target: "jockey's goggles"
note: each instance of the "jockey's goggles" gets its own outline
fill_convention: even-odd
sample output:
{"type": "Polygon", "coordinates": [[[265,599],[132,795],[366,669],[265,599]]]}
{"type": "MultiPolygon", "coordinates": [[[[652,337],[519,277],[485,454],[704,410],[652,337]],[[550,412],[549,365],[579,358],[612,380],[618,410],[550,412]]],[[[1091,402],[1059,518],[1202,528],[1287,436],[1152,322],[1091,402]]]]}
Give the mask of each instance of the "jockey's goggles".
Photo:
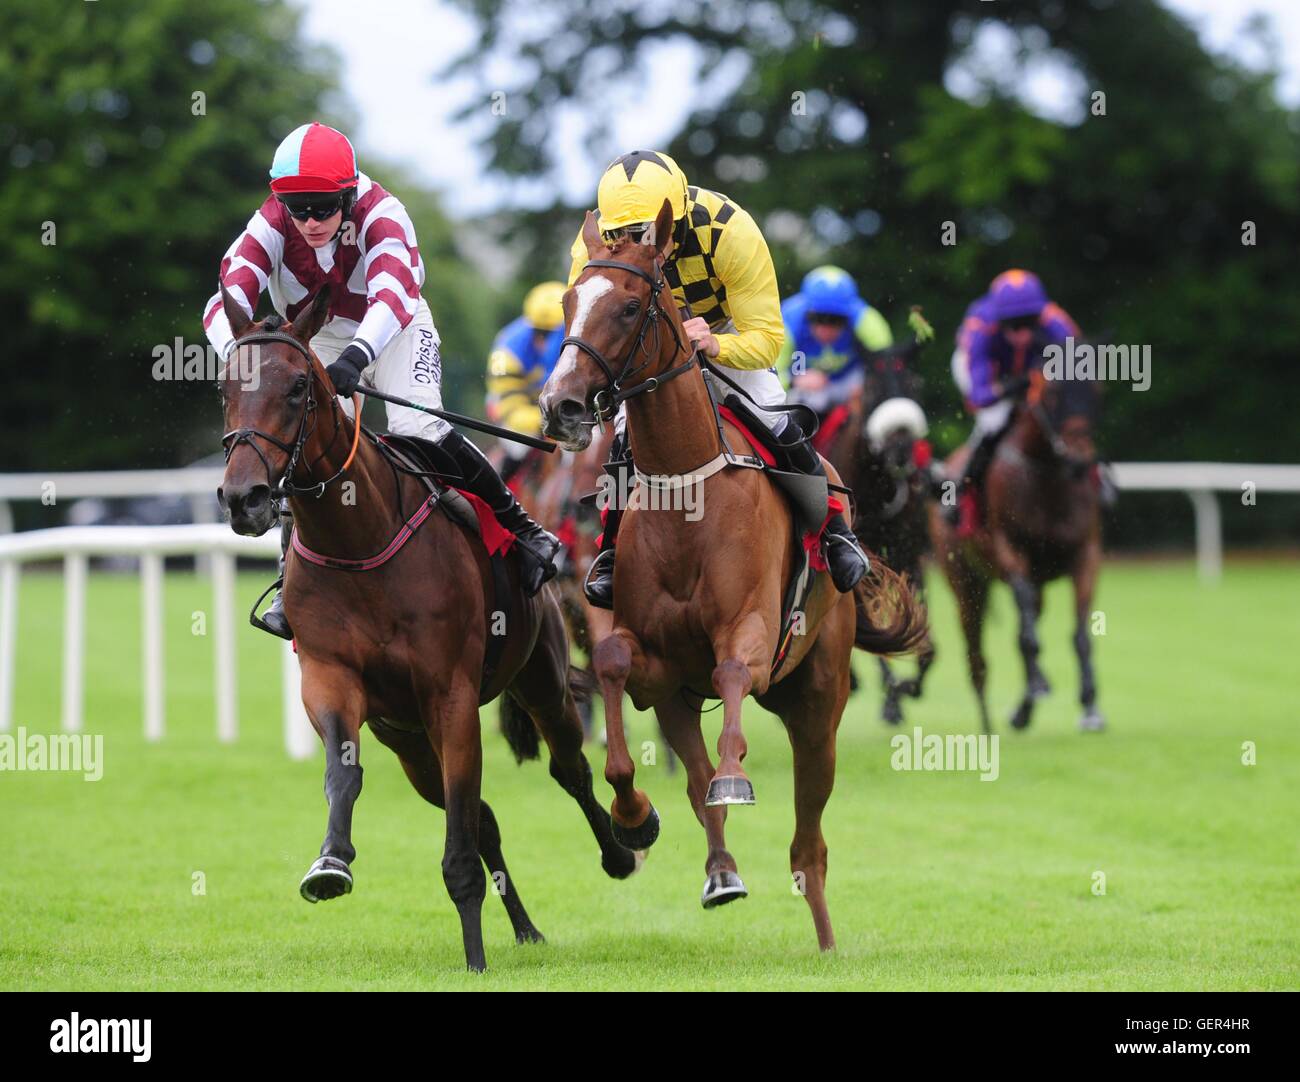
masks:
{"type": "Polygon", "coordinates": [[[278,199],[292,217],[299,221],[313,220],[325,221],[343,209],[345,193],[339,193],[311,193],[278,195],[278,199]]]}

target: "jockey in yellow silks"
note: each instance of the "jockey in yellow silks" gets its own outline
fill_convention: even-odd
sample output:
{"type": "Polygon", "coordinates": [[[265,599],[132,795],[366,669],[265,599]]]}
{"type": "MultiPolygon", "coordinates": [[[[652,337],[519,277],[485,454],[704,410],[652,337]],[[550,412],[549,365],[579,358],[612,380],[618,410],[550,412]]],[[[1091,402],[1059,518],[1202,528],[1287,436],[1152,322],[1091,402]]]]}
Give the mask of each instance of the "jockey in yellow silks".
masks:
{"type": "MultiPolygon", "coordinates": [[[[538,397],[558,357],[564,333],[562,298],[566,287],[560,281],[548,281],[533,287],[524,298],[522,314],[503,328],[494,341],[487,363],[486,385],[487,389],[486,408],[488,420],[516,431],[536,436],[542,434],[538,397]]],[[[508,484],[530,454],[530,448],[523,444],[506,443],[504,447],[506,458],[500,474],[508,484]]]]}
{"type": "MultiPolygon", "coordinates": [[[[664,275],[684,318],[684,331],[703,358],[761,407],[784,404],[785,390],[775,369],[785,336],[776,276],[766,242],[754,218],[724,195],[692,185],[672,158],[660,152],[635,150],[611,162],[598,183],[597,225],[606,240],[643,238],[667,198],[674,218],[673,236],[666,253],[664,275]]],[[[868,571],[867,559],[843,516],[835,513],[825,531],[826,555],[835,586],[848,592],[868,571]]],[[[811,449],[800,426],[786,412],[758,413],[783,448],[793,469],[809,474],[824,474],[824,463],[811,449]]],[[[620,511],[609,509],[599,551],[584,588],[594,606],[612,608],[614,545],[620,511]]],[[[571,249],[570,287],[577,280],[589,258],[580,231],[571,249]]],[[[616,460],[628,454],[622,410],[616,420],[617,439],[610,456],[616,460]]]]}

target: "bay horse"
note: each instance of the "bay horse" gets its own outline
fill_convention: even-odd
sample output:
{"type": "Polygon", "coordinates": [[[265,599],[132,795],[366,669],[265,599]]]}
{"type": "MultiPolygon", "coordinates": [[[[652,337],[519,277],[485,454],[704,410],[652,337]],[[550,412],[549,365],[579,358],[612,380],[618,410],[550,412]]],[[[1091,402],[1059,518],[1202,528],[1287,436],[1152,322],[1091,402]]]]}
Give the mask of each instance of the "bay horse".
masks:
{"type": "Polygon", "coordinates": [[[352,890],[351,816],[363,782],[358,739],[364,721],[377,740],[395,753],[417,794],[447,812],[442,877],[458,912],[468,969],[485,969],[481,912],[486,886],[483,863],[492,874],[519,943],[541,940],[506,869],[497,821],[481,794],[480,705],[504,693],[516,707],[509,739],[517,757],[537,757],[538,730],[550,749],[550,774],[579,805],[597,840],[606,874],[621,879],[636,870],[638,857],[614,839],[608,814],[596,802],[582,744],[565,627],[551,590],[526,598],[511,558],[507,597],[495,596],[493,571],[483,542],[438,510],[421,479],[397,468],[376,440],[364,439],[340,406],[310,342],[328,316],[328,287],[288,323],[276,315],[254,324],[223,290],[223,305],[239,350],[256,354],[236,365],[234,353],[222,380],[227,464],[218,496],[236,533],[258,536],[278,522],[277,495],[288,495],[296,536],[285,563],[284,606],[296,636],[304,706],[325,747],[325,792],[329,808],[325,841],[299,889],[309,902],[333,899],[352,890]],[[505,631],[505,641],[486,683],[484,670],[490,636],[505,631]]]}
{"type": "MultiPolygon", "coordinates": [[[[1074,645],[1080,672],[1081,731],[1100,731],[1106,724],[1096,705],[1097,689],[1091,654],[1090,612],[1101,560],[1101,519],[1096,450],[1093,435],[1101,401],[1098,384],[1080,380],[1047,380],[1040,370],[1032,374],[1024,397],[1018,401],[985,475],[982,520],[969,537],[961,538],[936,503],[931,505],[930,524],[936,557],[955,594],[966,644],[969,675],[978,700],[983,731],[991,732],[985,693],[986,664],[982,650],[982,627],[991,581],[1001,578],[1012,590],[1019,618],[1018,642],[1025,670],[1026,689],[1009,722],[1014,730],[1029,726],[1035,703],[1051,691],[1038,662],[1039,646],[1036,624],[1041,611],[1043,584],[1066,574],[1072,579],[1075,603],[1074,645]]],[[[962,448],[946,461],[948,477],[960,476],[970,448],[962,448]]]]}
{"type": "MultiPolygon", "coordinates": [[[[928,514],[930,446],[925,438],[929,428],[920,403],[923,384],[913,365],[923,343],[915,338],[868,355],[861,392],[828,414],[824,438],[813,443],[838,470],[845,485],[852,490],[856,512],[852,526],[863,546],[879,555],[890,568],[904,576],[923,606],[925,595],[923,559],[930,549],[928,514]]],[[[928,635],[917,651],[915,677],[898,680],[887,657],[878,657],[884,695],[881,718],[891,725],[903,721],[902,697],[920,698],[924,680],[937,655],[928,635]]]]}
{"type": "MultiPolygon", "coordinates": [[[[752,785],[741,768],[748,749],[741,725],[741,704],[748,694],[783,721],[793,748],[796,821],[789,866],[810,907],[820,949],[835,947],[825,896],[827,849],[820,822],[834,780],[835,736],[849,690],[849,659],[855,640],[855,601],[862,601],[882,622],[856,634],[858,644],[876,651],[910,650],[924,633],[924,620],[901,580],[877,561],[854,595],[839,595],[826,573],[818,573],[803,613],[803,627],[773,677],[773,663],[782,623],[782,594],[796,561],[792,514],[785,498],[759,470],[730,468],[706,474],[724,451],[709,395],[665,278],[663,261],[673,219],[666,200],[644,242],[604,246],[593,214],[587,213],[582,234],[591,259],[564,298],[567,338],[540,400],[545,432],[574,450],[587,446],[594,421],[609,418],[616,403],[625,402],[628,435],[639,473],[701,486],[702,511],[640,508],[641,480],[624,512],[618,537],[612,632],[596,644],[593,661],[605,708],[608,741],[605,777],[616,792],[611,809],[616,837],[633,849],[647,848],[657,837],[660,817],[644,792],[637,790],[622,719],[625,690],[638,709],[653,708],[663,732],[686,769],[689,800],[706,833],[708,848],[702,904],[709,909],[748,894],[723,836],[727,804],[754,803],[752,785]],[[723,716],[715,771],[699,725],[703,688],[722,700],[723,716]]],[[[745,448],[738,426],[723,427],[733,448],[745,448]]]]}

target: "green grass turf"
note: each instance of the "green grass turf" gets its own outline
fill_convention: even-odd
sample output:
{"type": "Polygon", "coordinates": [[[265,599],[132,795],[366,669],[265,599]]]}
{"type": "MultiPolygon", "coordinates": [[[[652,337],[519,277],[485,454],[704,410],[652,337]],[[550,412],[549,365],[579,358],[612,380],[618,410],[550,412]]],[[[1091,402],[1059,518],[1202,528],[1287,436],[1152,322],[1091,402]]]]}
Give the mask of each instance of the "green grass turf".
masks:
{"type": "MultiPolygon", "coordinates": [[[[1002,735],[1000,778],[891,770],[890,730],[880,722],[874,660],[859,654],[855,663],[868,688],[852,700],[840,732],[838,780],[824,823],[830,850],[829,902],[840,950],[820,957],[805,903],[791,892],[787,853],[793,822],[789,749],[779,723],[751,703],[745,716],[758,806],[732,810],[727,834],[751,897],[711,913],[699,908],[705,842],[676,777],[662,763],[637,772],[663,815],[663,833],[642,872],[624,883],[605,880],[586,824],[539,763],[515,767],[488,711],[484,791],[500,819],[511,873],[548,945],[515,947],[501,903],[489,893],[484,912],[489,974],[465,974],[457,919],[440,878],[443,816],[413,794],[392,755],[371,740],[364,743],[365,786],[354,821],[356,891],[346,898],[310,907],[296,889],[324,834],[321,758],[295,764],[281,750],[277,643],[245,626],[239,629],[241,739],[229,746],[215,739],[210,639],[191,635],[192,613],[211,604],[205,580],[168,575],[168,734],[155,746],[141,739],[138,578],[91,575],[86,731],[105,735],[105,777],[94,784],[69,774],[0,773],[0,986],[7,988],[876,989],[1179,989],[1296,988],[1300,913],[1300,736],[1296,728],[1300,569],[1291,562],[1231,562],[1220,586],[1200,586],[1189,563],[1128,563],[1105,567],[1098,601],[1108,632],[1096,646],[1106,734],[1079,734],[1067,585],[1050,588],[1042,627],[1045,668],[1055,687],[1026,734],[1007,734],[1006,719],[1021,688],[1010,596],[999,587],[988,631],[993,709],[1002,735]],[[1242,741],[1255,741],[1258,765],[1242,766],[1242,741]],[[193,872],[205,875],[206,895],[192,893],[193,872]],[[1096,871],[1106,874],[1106,895],[1092,893],[1096,871]]],[[[61,580],[30,571],[21,590],[15,719],[35,732],[58,726],[61,580]]],[[[938,660],[922,703],[910,705],[904,731],[972,732],[976,721],[950,594],[932,581],[938,660]]],[[[262,582],[240,576],[240,605],[247,605],[262,582]]],[[[650,718],[635,718],[635,742],[654,738],[650,718]]],[[[720,720],[705,717],[711,743],[720,720]]],[[[603,753],[588,749],[599,776],[603,753]]]]}

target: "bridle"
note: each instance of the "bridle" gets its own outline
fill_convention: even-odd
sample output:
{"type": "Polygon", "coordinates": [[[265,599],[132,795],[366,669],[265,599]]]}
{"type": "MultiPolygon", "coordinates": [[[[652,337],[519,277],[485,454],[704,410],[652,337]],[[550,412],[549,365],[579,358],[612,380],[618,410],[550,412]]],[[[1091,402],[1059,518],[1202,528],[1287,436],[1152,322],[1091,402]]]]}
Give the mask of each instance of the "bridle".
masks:
{"type": "Polygon", "coordinates": [[[617,376],[611,363],[597,348],[578,336],[570,335],[561,340],[561,348],[572,344],[594,360],[606,378],[606,386],[597,392],[592,403],[595,421],[583,423],[603,426],[604,422],[612,419],[617,405],[632,397],[650,392],[692,368],[696,359],[695,352],[688,350],[672,320],[667,317],[659,302],[659,296],[665,284],[661,260],[656,258],[653,275],[633,264],[611,259],[594,259],[588,261],[583,270],[600,267],[622,270],[637,276],[651,287],[650,298],[617,376]],[[659,328],[661,318],[666,321],[675,343],[673,358],[682,352],[689,352],[687,361],[661,374],[630,386],[626,383],[651,364],[659,348],[659,328]],[[638,351],[646,354],[646,360],[633,368],[638,351]],[[647,348],[646,337],[653,330],[653,353],[647,348]]]}
{"type": "MultiPolygon", "coordinates": [[[[327,486],[340,477],[351,463],[351,456],[335,474],[325,480],[305,487],[294,484],[292,478],[303,457],[304,447],[316,428],[315,373],[313,356],[308,347],[290,335],[275,331],[261,331],[238,339],[236,349],[249,344],[273,342],[290,346],[302,356],[307,363],[308,380],[305,405],[292,446],[273,435],[253,428],[242,428],[230,431],[221,438],[227,464],[238,445],[245,444],[252,448],[262,462],[273,497],[277,499],[289,496],[323,496],[327,486]],[[256,439],[264,440],[290,456],[278,487],[274,480],[272,466],[256,439]]],[[[338,416],[341,411],[337,402],[330,396],[335,422],[335,436],[311,465],[307,465],[307,475],[311,477],[312,469],[331,449],[343,427],[338,416]]]]}
{"type": "Polygon", "coordinates": [[[1096,464],[1098,460],[1096,455],[1084,458],[1076,455],[1069,449],[1042,403],[1041,396],[1031,401],[1026,401],[1027,410],[1058,459],[1075,474],[1081,474],[1096,464]]]}

